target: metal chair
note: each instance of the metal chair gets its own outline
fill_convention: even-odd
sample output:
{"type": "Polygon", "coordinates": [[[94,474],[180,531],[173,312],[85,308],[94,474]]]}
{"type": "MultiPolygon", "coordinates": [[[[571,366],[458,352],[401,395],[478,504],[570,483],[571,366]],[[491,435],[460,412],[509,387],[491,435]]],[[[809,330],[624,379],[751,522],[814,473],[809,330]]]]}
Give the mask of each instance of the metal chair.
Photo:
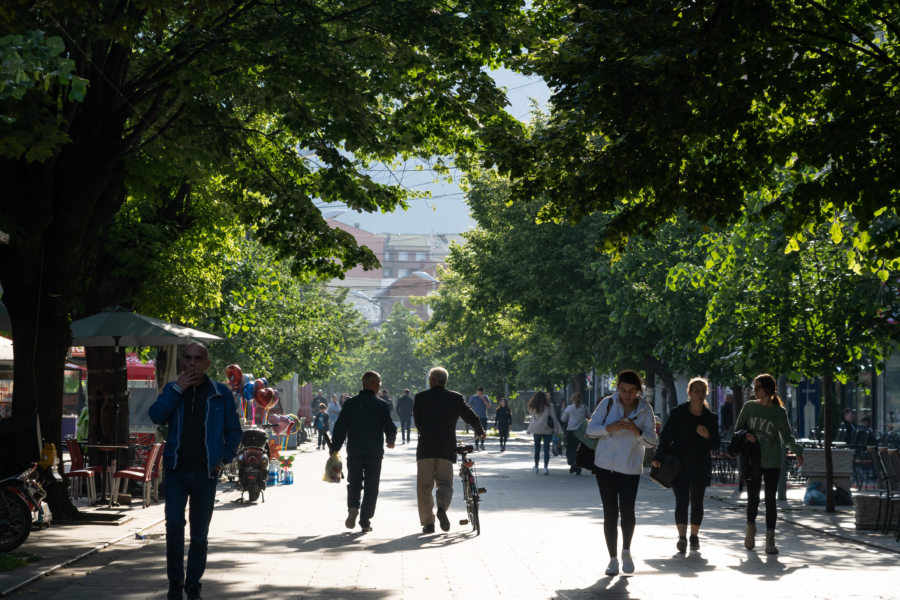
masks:
{"type": "Polygon", "coordinates": [[[164,451],[166,443],[164,440],[161,445],[157,453],[156,460],[154,461],[151,476],[151,497],[154,502],[159,502],[159,498],[158,489],[160,477],[163,472],[162,465],[164,451]]]}
{"type": "Polygon", "coordinates": [[[116,503],[119,493],[120,481],[131,480],[142,482],[143,490],[143,508],[149,507],[150,502],[151,486],[151,481],[153,470],[153,466],[159,453],[162,444],[157,443],[152,446],[147,459],[147,463],[143,466],[134,466],[117,471],[113,475],[113,481],[111,499],[112,504],[116,503]]]}
{"type": "Polygon", "coordinates": [[[102,474],[104,467],[85,467],[84,457],[79,443],[73,438],[67,435],[65,441],[70,457],[70,470],[64,473],[64,478],[73,480],[72,491],[73,498],[82,497],[81,488],[81,483],[85,484],[87,495],[91,503],[95,503],[97,496],[96,491],[95,478],[97,474],[102,474]]]}

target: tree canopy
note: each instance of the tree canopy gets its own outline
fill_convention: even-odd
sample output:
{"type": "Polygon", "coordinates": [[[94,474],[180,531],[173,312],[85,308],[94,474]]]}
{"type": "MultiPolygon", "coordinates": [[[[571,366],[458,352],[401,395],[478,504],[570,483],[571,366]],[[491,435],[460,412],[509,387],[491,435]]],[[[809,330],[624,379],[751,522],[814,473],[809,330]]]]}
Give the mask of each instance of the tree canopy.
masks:
{"type": "Polygon", "coordinates": [[[761,219],[778,210],[789,235],[802,230],[804,224],[830,222],[836,214],[849,213],[862,228],[878,231],[867,243],[868,253],[897,267],[898,222],[894,214],[900,185],[900,127],[895,117],[900,101],[896,79],[900,65],[899,13],[896,4],[861,1],[789,2],[785,0],[686,2],[680,0],[576,3],[560,0],[534,2],[534,9],[565,14],[564,19],[541,21],[546,33],[525,57],[526,68],[544,76],[552,90],[552,112],[546,128],[508,138],[504,133],[493,137],[487,162],[497,164],[517,182],[514,197],[542,199],[542,218],[578,220],[598,210],[614,216],[616,227],[611,231],[610,246],[620,245],[629,233],[648,232],[683,208],[690,218],[723,224],[740,220],[749,193],[766,199],[764,210],[753,213],[761,219]],[[787,176],[795,185],[781,185],[787,176]]]}

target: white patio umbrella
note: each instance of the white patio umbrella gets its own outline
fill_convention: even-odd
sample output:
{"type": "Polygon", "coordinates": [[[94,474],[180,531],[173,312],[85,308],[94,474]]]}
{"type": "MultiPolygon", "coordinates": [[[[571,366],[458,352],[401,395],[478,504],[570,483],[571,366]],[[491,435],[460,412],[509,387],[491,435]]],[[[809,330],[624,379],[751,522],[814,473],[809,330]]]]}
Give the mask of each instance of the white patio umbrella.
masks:
{"type": "MultiPolygon", "coordinates": [[[[195,342],[209,342],[221,340],[222,338],[202,331],[170,323],[121,308],[116,307],[70,323],[73,337],[72,344],[83,346],[113,346],[117,357],[120,347],[162,346],[195,342]]],[[[115,420],[117,424],[119,409],[118,386],[114,391],[115,420]]]]}

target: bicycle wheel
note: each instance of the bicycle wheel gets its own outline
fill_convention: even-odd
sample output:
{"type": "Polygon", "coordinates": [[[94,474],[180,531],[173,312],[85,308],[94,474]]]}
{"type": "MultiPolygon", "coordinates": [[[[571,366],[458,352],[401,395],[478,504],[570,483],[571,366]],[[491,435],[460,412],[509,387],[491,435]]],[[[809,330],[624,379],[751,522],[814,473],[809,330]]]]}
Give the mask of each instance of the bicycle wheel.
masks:
{"type": "Polygon", "coordinates": [[[468,491],[468,496],[466,499],[467,512],[469,519],[469,521],[478,536],[480,533],[480,525],[478,515],[478,504],[479,498],[477,492],[474,480],[470,473],[466,487],[468,491]]]}

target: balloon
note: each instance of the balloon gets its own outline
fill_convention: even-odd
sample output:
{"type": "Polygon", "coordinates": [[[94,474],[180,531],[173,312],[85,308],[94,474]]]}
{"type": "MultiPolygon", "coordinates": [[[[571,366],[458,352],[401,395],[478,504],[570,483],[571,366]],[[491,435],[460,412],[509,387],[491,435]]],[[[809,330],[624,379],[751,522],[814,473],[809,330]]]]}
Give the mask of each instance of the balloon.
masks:
{"type": "Polygon", "coordinates": [[[264,410],[269,410],[275,407],[279,399],[275,390],[269,387],[263,387],[257,391],[254,397],[255,402],[264,410]]]}
{"type": "Polygon", "coordinates": [[[225,370],[226,377],[233,389],[237,390],[242,384],[243,375],[240,367],[236,364],[228,365],[225,370]]]}

